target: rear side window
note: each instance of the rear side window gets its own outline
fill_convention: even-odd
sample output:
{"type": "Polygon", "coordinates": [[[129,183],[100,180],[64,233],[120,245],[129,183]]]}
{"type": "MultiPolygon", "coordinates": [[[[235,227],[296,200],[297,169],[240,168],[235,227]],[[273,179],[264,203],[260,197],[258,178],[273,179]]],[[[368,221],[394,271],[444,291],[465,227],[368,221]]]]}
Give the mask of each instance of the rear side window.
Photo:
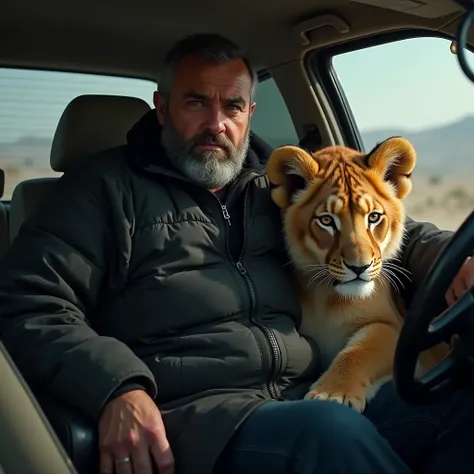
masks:
{"type": "Polygon", "coordinates": [[[260,82],[257,91],[255,100],[256,104],[255,111],[251,123],[251,128],[255,133],[274,147],[290,144],[298,144],[298,136],[291,117],[285,102],[273,78],[271,77],[260,82]]]}
{"type": "Polygon", "coordinates": [[[70,101],[81,94],[102,94],[135,96],[143,99],[152,106],[153,92],[156,88],[156,82],[130,78],[62,72],[0,68],[0,167],[5,171],[5,188],[2,200],[10,200],[14,187],[20,182],[26,179],[42,177],[59,176],[60,174],[51,170],[49,161],[52,141],[59,118],[70,101]]]}
{"type": "MultiPolygon", "coordinates": [[[[69,102],[79,95],[90,94],[128,95],[143,99],[153,107],[153,93],[156,89],[156,82],[131,78],[41,70],[0,68],[0,167],[5,173],[5,188],[2,200],[10,200],[14,188],[21,181],[34,178],[60,176],[50,168],[50,152],[53,138],[59,119],[69,102]]],[[[252,129],[272,146],[298,143],[298,138],[292,121],[285,103],[274,80],[269,78],[260,83],[256,97],[257,105],[251,124],[252,129]]]]}

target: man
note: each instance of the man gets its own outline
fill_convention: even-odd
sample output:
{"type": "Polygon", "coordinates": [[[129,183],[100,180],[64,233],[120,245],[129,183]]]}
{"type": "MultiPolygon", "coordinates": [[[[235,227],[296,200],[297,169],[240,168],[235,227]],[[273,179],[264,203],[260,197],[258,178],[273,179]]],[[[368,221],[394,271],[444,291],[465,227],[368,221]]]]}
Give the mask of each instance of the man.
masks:
{"type": "MultiPolygon", "coordinates": [[[[428,408],[406,407],[388,384],[371,404],[364,417],[337,403],[299,400],[318,370],[318,357],[313,342],[298,336],[299,304],[285,272],[279,213],[271,201],[263,166],[271,150],[249,131],[257,76],[235,44],[217,35],[197,35],[179,42],[168,54],[154,103],[157,109],[145,115],[129,133],[127,148],[109,151],[66,173],[41,209],[23,228],[0,266],[0,337],[31,386],[41,386],[80,410],[99,426],[101,473],[150,474],[155,464],[161,474],[306,473],[406,473],[423,453],[429,472],[445,472],[455,460],[457,472],[467,466],[474,437],[470,425],[474,420],[471,399],[462,393],[440,405],[428,408]]],[[[434,257],[449,239],[450,234],[410,220],[403,264],[412,271],[415,283],[422,279],[434,257]]],[[[473,270],[467,266],[449,296],[454,299],[471,285],[473,270]]]]}

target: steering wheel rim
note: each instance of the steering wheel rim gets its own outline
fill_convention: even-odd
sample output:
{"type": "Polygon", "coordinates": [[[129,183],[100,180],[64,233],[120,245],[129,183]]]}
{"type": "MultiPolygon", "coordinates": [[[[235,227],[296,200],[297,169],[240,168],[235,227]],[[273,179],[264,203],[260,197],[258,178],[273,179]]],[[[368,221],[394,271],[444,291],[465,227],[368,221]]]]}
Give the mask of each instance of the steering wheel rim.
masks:
{"type": "MultiPolygon", "coordinates": [[[[455,41],[456,41],[457,50],[456,54],[459,65],[466,77],[472,82],[474,82],[474,72],[468,62],[466,49],[468,37],[472,23],[474,20],[474,4],[471,0],[466,6],[467,10],[462,19],[459,26],[455,41]]],[[[467,2],[457,2],[462,4],[467,2]]]]}
{"type": "Polygon", "coordinates": [[[456,373],[459,367],[459,359],[453,351],[441,363],[419,379],[414,376],[420,352],[434,346],[439,342],[446,341],[459,330],[462,320],[461,315],[474,305],[474,297],[471,291],[466,292],[455,304],[445,310],[439,315],[434,317],[430,308],[446,307],[445,293],[467,257],[471,255],[474,247],[474,210],[463,223],[433,263],[427,276],[420,286],[407,313],[400,335],[396,350],[394,365],[394,383],[400,397],[408,403],[419,404],[429,403],[444,397],[456,388],[456,373]]]}

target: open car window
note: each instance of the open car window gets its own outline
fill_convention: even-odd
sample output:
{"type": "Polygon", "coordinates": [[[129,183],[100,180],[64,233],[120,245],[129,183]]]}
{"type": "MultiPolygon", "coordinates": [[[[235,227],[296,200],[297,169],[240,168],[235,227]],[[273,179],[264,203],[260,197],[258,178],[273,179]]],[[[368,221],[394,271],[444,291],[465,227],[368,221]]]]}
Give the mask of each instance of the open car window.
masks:
{"type": "MultiPolygon", "coordinates": [[[[442,228],[456,230],[474,207],[474,188],[473,184],[474,164],[474,88],[462,72],[455,57],[450,50],[451,42],[445,38],[423,36],[375,45],[335,55],[332,60],[332,65],[354,119],[364,147],[367,152],[379,142],[391,136],[400,135],[410,140],[415,147],[418,155],[418,162],[413,174],[413,190],[406,200],[407,213],[414,219],[431,221],[442,228]]],[[[474,66],[474,55],[470,54],[470,63],[474,66]]]]}

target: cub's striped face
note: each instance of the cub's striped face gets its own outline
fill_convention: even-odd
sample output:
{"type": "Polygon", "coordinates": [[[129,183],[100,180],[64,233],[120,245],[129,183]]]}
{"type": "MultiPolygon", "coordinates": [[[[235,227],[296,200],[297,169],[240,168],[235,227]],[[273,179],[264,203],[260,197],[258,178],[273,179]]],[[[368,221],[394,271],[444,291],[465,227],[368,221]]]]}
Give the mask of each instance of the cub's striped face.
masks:
{"type": "MultiPolygon", "coordinates": [[[[381,274],[383,258],[391,257],[399,247],[401,236],[397,230],[402,228],[403,211],[400,205],[392,209],[385,200],[364,189],[351,193],[344,192],[333,179],[329,179],[329,194],[325,196],[323,185],[322,193],[314,192],[307,205],[302,207],[303,214],[309,217],[308,228],[301,241],[290,231],[287,239],[291,249],[297,249],[293,253],[296,261],[305,265],[322,264],[326,266],[316,268],[325,274],[327,281],[333,284],[336,291],[345,296],[369,296],[375,288],[374,280],[381,274]],[[314,211],[311,216],[311,207],[314,211]]],[[[301,224],[302,220],[298,221],[297,215],[289,213],[288,220],[292,228],[301,224]]]]}
{"type": "Polygon", "coordinates": [[[331,285],[340,296],[351,298],[365,298],[373,292],[376,279],[384,276],[390,281],[391,268],[383,265],[387,259],[394,257],[402,245],[404,217],[403,199],[411,190],[410,176],[415,165],[416,155],[410,143],[401,138],[392,138],[383,143],[367,155],[345,147],[330,147],[322,150],[312,156],[297,147],[283,147],[275,150],[268,163],[268,175],[274,187],[272,194],[273,199],[284,211],[284,230],[289,252],[294,262],[318,288],[323,284],[331,285]]]}

